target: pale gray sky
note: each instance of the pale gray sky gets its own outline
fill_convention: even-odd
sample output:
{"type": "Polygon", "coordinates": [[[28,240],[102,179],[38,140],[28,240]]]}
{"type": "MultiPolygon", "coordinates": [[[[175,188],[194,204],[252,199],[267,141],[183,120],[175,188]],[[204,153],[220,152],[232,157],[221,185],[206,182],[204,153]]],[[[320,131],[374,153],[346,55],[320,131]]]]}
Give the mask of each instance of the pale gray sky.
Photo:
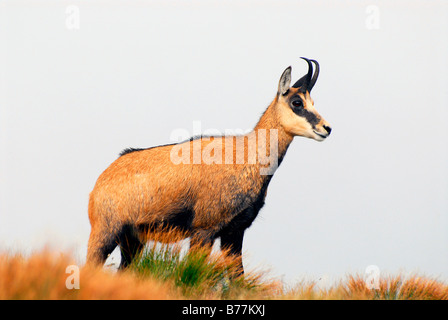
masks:
{"type": "Polygon", "coordinates": [[[49,244],[56,248],[71,249],[84,262],[90,227],[87,215],[88,195],[100,173],[127,147],[146,147],[169,143],[172,130],[182,128],[193,132],[193,121],[201,121],[202,129],[248,129],[253,127],[276,93],[279,78],[286,66],[293,65],[293,82],[307,71],[303,56],[319,60],[322,73],[312,93],[316,108],[333,127],[332,136],[323,143],[297,137],[270,185],[265,207],[246,235],[244,246],[247,267],[269,267],[273,273],[291,282],[297,279],[339,278],[350,272],[363,273],[368,265],[377,265],[381,272],[413,271],[448,279],[448,146],[446,136],[448,109],[448,4],[442,1],[303,1],[0,1],[0,251],[33,250],[49,244]]]}

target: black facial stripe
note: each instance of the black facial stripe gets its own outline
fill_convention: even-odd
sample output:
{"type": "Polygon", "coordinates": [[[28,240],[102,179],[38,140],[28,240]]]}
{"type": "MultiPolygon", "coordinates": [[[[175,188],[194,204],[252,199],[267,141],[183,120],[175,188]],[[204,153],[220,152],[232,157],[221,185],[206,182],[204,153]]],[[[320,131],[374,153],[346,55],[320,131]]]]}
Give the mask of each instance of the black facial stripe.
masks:
{"type": "Polygon", "coordinates": [[[315,126],[320,122],[321,118],[314,113],[309,111],[304,107],[305,103],[303,99],[298,95],[293,95],[289,100],[289,102],[290,106],[295,114],[301,117],[303,117],[308,121],[314,130],[315,126]],[[298,100],[302,100],[302,106],[298,107],[299,106],[294,106],[293,103],[298,100]]]}
{"type": "Polygon", "coordinates": [[[310,124],[313,128],[320,122],[320,118],[313,113],[304,108],[293,108],[293,112],[299,116],[304,117],[310,124]]]}

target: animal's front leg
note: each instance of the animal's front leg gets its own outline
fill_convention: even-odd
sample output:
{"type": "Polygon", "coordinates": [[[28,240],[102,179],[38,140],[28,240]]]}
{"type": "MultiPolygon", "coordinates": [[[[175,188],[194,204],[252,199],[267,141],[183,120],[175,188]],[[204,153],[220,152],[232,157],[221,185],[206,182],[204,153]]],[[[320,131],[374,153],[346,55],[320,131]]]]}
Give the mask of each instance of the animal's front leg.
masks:
{"type": "Polygon", "coordinates": [[[221,235],[221,249],[228,250],[231,255],[236,259],[237,271],[236,277],[244,274],[244,270],[242,260],[242,247],[244,234],[244,230],[232,230],[232,231],[225,233],[221,235]]]}

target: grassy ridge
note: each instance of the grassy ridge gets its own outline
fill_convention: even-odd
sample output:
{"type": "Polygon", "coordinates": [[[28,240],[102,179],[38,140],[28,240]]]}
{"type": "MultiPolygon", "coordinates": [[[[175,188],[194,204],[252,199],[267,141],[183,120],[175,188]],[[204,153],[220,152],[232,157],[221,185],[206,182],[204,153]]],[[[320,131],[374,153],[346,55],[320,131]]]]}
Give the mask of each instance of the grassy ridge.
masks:
{"type": "Polygon", "coordinates": [[[205,250],[194,250],[190,253],[184,254],[175,246],[154,246],[146,250],[140,260],[135,262],[128,270],[115,273],[108,272],[101,268],[79,267],[79,289],[67,289],[67,285],[74,283],[70,277],[76,274],[66,267],[74,264],[70,256],[46,252],[37,253],[25,258],[20,255],[0,254],[0,299],[173,299],[382,299],[394,300],[411,299],[438,299],[448,300],[448,284],[426,277],[413,276],[405,277],[400,275],[380,278],[378,290],[368,290],[363,276],[349,276],[329,289],[318,289],[315,283],[302,283],[286,290],[280,282],[266,279],[265,275],[258,273],[251,273],[243,277],[234,277],[235,268],[232,259],[219,255],[207,256],[205,250]]]}

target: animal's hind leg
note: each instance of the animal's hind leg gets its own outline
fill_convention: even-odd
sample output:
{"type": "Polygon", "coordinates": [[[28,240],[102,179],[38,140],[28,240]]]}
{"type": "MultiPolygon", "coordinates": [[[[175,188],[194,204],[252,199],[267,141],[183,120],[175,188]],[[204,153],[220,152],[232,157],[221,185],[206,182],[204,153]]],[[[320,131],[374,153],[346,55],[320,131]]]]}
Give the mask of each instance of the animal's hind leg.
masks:
{"type": "Polygon", "coordinates": [[[93,226],[90,235],[88,244],[87,261],[86,261],[88,265],[98,265],[102,266],[106,260],[108,255],[112,252],[117,245],[116,239],[116,235],[106,230],[99,228],[95,228],[93,226]]]}
{"type": "Polygon", "coordinates": [[[122,230],[119,237],[119,242],[121,254],[121,260],[120,269],[126,268],[141,251],[145,245],[141,241],[138,235],[137,231],[134,227],[129,225],[125,225],[122,230]]]}

